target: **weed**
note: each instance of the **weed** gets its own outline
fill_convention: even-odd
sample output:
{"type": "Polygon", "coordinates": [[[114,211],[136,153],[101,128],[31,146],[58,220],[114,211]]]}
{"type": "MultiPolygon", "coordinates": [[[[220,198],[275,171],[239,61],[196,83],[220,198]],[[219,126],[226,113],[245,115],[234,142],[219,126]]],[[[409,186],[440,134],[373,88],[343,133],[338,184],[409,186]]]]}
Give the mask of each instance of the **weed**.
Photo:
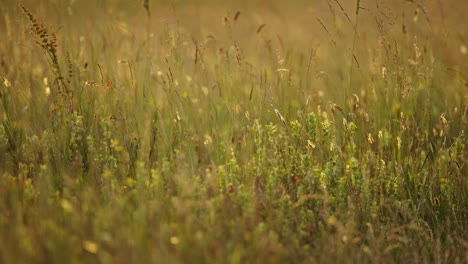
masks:
{"type": "Polygon", "coordinates": [[[458,26],[464,13],[453,5],[456,1],[419,4],[415,1],[396,2],[330,1],[323,4],[299,2],[238,3],[203,1],[203,5],[144,1],[136,4],[119,1],[100,3],[85,0],[82,5],[66,2],[48,3],[29,1],[19,7],[29,25],[25,35],[23,20],[11,20],[19,12],[9,0],[0,4],[8,37],[0,46],[0,263],[46,262],[163,263],[193,262],[230,263],[253,262],[358,262],[468,262],[468,239],[467,116],[466,29],[458,26]],[[55,27],[46,26],[39,17],[55,27]]]}

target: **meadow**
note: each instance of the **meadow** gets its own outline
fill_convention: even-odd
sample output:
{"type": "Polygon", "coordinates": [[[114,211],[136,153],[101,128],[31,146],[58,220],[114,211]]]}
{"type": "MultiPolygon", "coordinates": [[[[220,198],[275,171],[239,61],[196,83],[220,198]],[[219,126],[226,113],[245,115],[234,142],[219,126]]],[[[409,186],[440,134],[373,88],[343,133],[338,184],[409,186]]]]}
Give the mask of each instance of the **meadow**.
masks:
{"type": "Polygon", "coordinates": [[[468,4],[464,1],[303,0],[201,1],[48,0],[0,1],[0,228],[0,263],[433,263],[468,263],[468,138],[468,4]]]}

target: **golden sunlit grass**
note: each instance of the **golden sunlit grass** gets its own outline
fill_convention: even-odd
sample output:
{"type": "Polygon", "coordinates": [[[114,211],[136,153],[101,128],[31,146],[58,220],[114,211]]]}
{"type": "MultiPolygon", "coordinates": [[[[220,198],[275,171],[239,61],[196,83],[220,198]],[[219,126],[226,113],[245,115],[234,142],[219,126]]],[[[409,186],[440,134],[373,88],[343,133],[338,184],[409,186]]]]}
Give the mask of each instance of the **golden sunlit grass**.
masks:
{"type": "Polygon", "coordinates": [[[0,29],[5,37],[0,46],[0,263],[171,263],[188,262],[203,263],[402,262],[468,263],[468,204],[467,139],[468,83],[466,5],[461,1],[319,1],[201,1],[194,3],[179,1],[23,1],[8,0],[0,4],[0,29]]]}

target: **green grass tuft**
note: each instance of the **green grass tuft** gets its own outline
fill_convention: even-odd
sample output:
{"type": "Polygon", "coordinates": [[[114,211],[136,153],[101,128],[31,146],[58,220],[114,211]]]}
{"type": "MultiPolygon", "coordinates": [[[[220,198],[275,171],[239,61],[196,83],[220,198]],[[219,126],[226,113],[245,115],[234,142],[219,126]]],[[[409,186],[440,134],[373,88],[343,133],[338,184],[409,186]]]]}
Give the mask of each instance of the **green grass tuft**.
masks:
{"type": "Polygon", "coordinates": [[[429,263],[468,263],[468,176],[467,163],[468,93],[467,34],[463,1],[409,1],[390,3],[383,1],[291,1],[229,1],[223,4],[209,0],[194,3],[159,1],[26,1],[22,6],[10,0],[0,3],[0,31],[6,35],[0,46],[0,263],[175,263],[184,262],[207,263],[389,263],[405,261],[429,263]]]}

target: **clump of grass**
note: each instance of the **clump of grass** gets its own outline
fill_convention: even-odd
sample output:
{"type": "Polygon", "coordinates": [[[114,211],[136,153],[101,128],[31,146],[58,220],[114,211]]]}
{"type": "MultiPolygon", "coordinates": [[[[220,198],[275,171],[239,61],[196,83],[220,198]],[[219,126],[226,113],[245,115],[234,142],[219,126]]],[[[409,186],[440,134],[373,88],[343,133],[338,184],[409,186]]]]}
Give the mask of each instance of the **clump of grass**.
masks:
{"type": "MultiPolygon", "coordinates": [[[[323,12],[319,19],[303,13],[298,3],[272,3],[266,10],[245,2],[241,12],[223,16],[217,3],[206,2],[208,9],[199,7],[195,18],[189,3],[167,5],[161,2],[155,10],[147,0],[142,5],[119,2],[78,6],[71,4],[48,18],[60,20],[67,37],[43,25],[31,11],[21,6],[29,21],[33,38],[48,61],[46,68],[22,46],[0,44],[0,55],[12,64],[8,71],[0,66],[0,119],[0,259],[2,263],[45,261],[50,262],[209,262],[397,262],[401,261],[462,263],[467,261],[468,222],[467,139],[467,110],[466,81],[459,64],[442,61],[436,47],[437,37],[414,19],[395,16],[401,8],[399,3],[379,4],[374,8],[357,1],[351,12],[339,1],[329,1],[333,27],[323,12]],[[48,85],[48,73],[53,75],[52,93],[42,92],[48,85]],[[311,29],[317,29],[316,42],[307,37],[311,29]],[[147,27],[140,28],[142,12],[146,13],[147,27]],[[90,16],[86,21],[77,20],[84,12],[90,16]],[[283,21],[282,13],[295,15],[283,21]],[[161,15],[168,16],[164,22],[158,20],[161,15]]],[[[431,18],[432,30],[438,30],[435,19],[431,18]]],[[[29,41],[19,33],[16,41],[29,41]]],[[[42,3],[30,4],[39,11],[42,3]]]]}

